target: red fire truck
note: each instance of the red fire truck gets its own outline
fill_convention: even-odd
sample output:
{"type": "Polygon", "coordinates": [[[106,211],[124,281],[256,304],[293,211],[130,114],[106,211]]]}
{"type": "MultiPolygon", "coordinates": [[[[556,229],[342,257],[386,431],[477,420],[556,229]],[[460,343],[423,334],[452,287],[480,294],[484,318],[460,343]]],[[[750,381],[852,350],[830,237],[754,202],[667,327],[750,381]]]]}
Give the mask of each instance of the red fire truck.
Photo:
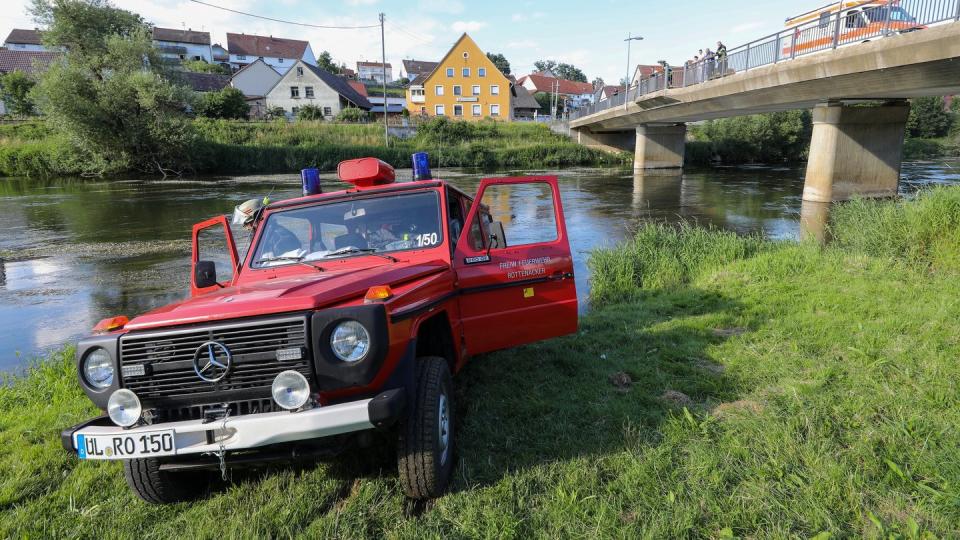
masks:
{"type": "Polygon", "coordinates": [[[242,258],[225,215],[194,225],[190,298],[133,318],[106,318],[76,347],[79,384],[104,415],[63,431],[63,447],[85,460],[122,460],[128,486],[150,503],[170,503],[204,495],[229,468],[324,455],[382,440],[377,431],[396,436],[399,477],[408,497],[429,499],[445,492],[453,465],[456,419],[452,378],[471,356],[576,332],[578,315],[572,260],[556,176],[484,179],[474,198],[441,180],[396,182],[393,168],[371,157],[342,163],[338,173],[352,188],[245,208],[244,223],[252,238],[242,258]]]}

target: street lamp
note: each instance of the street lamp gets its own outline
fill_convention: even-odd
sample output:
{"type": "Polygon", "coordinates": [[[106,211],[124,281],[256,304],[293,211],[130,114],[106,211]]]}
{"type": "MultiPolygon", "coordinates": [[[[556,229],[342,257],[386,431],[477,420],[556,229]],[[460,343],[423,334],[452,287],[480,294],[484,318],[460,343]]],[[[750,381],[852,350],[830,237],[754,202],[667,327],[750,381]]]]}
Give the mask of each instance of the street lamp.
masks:
{"type": "Polygon", "coordinates": [[[627,42],[628,47],[627,54],[627,72],[625,80],[624,98],[624,109],[627,109],[627,97],[629,93],[629,89],[631,82],[631,67],[630,58],[631,42],[635,40],[641,42],[644,38],[641,36],[632,36],[632,34],[628,33],[628,37],[623,41],[627,42]]]}

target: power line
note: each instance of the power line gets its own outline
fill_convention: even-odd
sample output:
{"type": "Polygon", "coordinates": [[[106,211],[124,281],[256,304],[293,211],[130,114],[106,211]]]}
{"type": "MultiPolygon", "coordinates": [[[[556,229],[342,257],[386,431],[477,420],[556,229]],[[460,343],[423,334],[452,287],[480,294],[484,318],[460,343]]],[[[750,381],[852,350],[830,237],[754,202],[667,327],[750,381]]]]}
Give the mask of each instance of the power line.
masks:
{"type": "Polygon", "coordinates": [[[386,23],[391,31],[397,31],[407,35],[408,36],[425,44],[432,44],[434,40],[425,38],[406,30],[400,26],[397,26],[392,23],[386,23]]]}
{"type": "Polygon", "coordinates": [[[379,28],[380,24],[360,26],[342,26],[320,25],[297,22],[275,18],[249,13],[204,2],[200,0],[189,0],[192,2],[214,8],[250,17],[287,24],[314,28],[327,29],[342,29],[346,30],[359,29],[366,29],[379,28]]]}

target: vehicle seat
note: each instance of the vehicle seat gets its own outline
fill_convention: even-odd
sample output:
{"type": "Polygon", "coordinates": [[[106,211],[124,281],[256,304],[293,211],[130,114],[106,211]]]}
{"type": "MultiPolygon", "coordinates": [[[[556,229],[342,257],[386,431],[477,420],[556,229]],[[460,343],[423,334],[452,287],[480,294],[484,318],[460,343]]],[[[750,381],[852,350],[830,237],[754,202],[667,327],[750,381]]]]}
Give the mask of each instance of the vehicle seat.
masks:
{"type": "Polygon", "coordinates": [[[458,239],[461,234],[462,230],[462,225],[459,219],[450,219],[450,225],[451,245],[456,245],[458,239]]]}
{"type": "Polygon", "coordinates": [[[348,233],[334,238],[335,249],[340,249],[351,246],[367,250],[368,246],[367,240],[362,235],[355,233],[348,233]]]}

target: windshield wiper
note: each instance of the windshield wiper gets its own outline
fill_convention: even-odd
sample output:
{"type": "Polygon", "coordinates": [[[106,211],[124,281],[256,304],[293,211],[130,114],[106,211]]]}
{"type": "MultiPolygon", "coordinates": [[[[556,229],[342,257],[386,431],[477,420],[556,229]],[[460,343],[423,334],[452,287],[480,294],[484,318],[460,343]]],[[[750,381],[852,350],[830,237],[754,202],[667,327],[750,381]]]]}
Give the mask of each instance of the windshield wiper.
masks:
{"type": "Polygon", "coordinates": [[[292,262],[306,266],[316,270],[319,272],[325,271],[322,267],[315,265],[303,260],[303,256],[295,257],[297,256],[279,256],[275,257],[263,258],[256,261],[255,264],[262,265],[263,263],[280,262],[292,262]]]}
{"type": "Polygon", "coordinates": [[[377,252],[374,248],[360,248],[352,246],[348,246],[327,253],[324,257],[325,258],[333,256],[361,253],[377,256],[388,260],[392,262],[398,262],[398,259],[392,256],[377,252]]]}

